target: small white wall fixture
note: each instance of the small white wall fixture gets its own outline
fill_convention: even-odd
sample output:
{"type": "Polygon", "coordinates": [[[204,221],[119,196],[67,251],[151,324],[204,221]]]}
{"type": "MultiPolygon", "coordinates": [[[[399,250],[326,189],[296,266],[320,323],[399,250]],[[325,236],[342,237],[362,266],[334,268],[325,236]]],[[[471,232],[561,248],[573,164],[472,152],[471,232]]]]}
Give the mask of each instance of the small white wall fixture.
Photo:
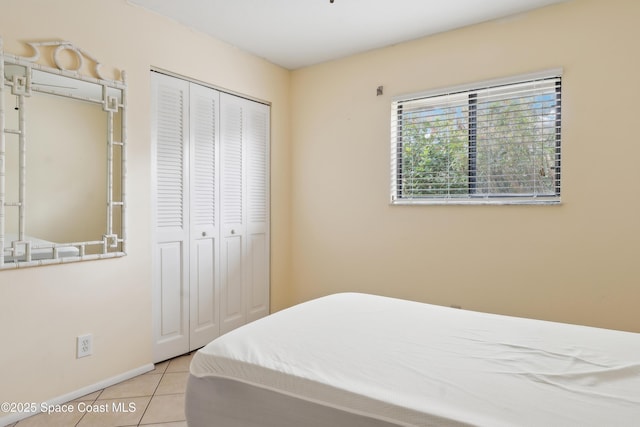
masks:
{"type": "Polygon", "coordinates": [[[86,51],[67,41],[27,42],[34,54],[28,57],[5,53],[0,38],[0,74],[4,78],[0,90],[0,245],[4,253],[0,257],[0,270],[118,257],[126,255],[126,115],[127,95],[126,72],[114,71],[118,78],[104,78],[101,63],[86,51]]]}

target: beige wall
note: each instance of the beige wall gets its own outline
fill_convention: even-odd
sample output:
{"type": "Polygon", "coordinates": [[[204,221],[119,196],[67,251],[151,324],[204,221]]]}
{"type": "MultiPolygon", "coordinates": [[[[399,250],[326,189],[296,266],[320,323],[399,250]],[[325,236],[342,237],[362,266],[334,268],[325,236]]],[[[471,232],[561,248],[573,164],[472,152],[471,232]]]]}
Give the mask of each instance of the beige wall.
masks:
{"type": "Polygon", "coordinates": [[[634,126],[640,115],[638,99],[640,61],[635,44],[640,38],[640,2],[633,0],[575,0],[522,15],[447,33],[292,72],[292,134],[293,146],[292,239],[293,297],[296,302],[339,291],[362,291],[484,311],[615,328],[640,332],[640,274],[637,266],[640,253],[640,142],[634,126]],[[389,146],[390,99],[396,95],[554,68],[563,67],[563,133],[562,206],[389,206],[389,146]],[[376,86],[384,85],[384,96],[376,97],[376,86]]]}
{"type": "Polygon", "coordinates": [[[71,41],[92,54],[107,66],[127,70],[129,87],[128,136],[128,256],[117,259],[0,272],[0,401],[39,402],[69,393],[84,387],[140,367],[152,361],[151,349],[150,118],[150,67],[158,67],[272,103],[272,308],[276,310],[287,305],[289,277],[289,131],[289,94],[290,72],[137,7],[129,5],[123,0],[23,0],[2,2],[0,30],[7,52],[30,56],[29,48],[20,42],[56,39],[71,41]],[[91,332],[94,337],[94,355],[82,359],[75,359],[75,336],[91,332]]]}

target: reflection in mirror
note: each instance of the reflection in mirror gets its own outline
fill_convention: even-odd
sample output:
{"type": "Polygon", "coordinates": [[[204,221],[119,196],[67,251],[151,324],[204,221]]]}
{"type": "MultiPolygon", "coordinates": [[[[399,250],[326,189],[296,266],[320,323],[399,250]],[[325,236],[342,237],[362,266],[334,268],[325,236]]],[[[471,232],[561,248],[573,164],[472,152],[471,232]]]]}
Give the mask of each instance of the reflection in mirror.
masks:
{"type": "MultiPolygon", "coordinates": [[[[0,112],[3,131],[0,137],[0,198],[0,240],[5,254],[0,259],[1,269],[122,256],[125,252],[125,212],[124,187],[126,82],[85,76],[79,73],[83,51],[66,42],[48,42],[40,44],[30,44],[37,52],[33,58],[23,58],[1,53],[4,79],[0,112]],[[37,46],[58,46],[53,58],[60,69],[54,69],[30,62],[40,57],[37,46]],[[56,56],[62,50],[69,50],[75,53],[80,64],[71,71],[59,65],[56,56]]],[[[95,61],[97,76],[99,64],[95,61]]]]}

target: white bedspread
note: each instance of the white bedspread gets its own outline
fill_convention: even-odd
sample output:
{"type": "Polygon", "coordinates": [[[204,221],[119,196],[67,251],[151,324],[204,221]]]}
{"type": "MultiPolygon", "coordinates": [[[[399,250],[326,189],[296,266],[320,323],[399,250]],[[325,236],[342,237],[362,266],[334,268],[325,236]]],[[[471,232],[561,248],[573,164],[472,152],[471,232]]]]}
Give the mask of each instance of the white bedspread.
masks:
{"type": "Polygon", "coordinates": [[[484,426],[640,426],[640,334],[480,313],[370,295],[346,293],[317,299],[279,312],[226,334],[197,352],[191,364],[191,374],[197,377],[215,376],[229,378],[307,400],[404,425],[465,424],[484,426]]]}

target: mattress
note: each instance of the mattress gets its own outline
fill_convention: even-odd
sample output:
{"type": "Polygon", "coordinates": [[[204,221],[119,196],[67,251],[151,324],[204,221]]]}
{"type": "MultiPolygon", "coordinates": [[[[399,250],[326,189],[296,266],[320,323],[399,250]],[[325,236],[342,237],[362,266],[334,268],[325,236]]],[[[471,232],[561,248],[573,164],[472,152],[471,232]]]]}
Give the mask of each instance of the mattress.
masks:
{"type": "Polygon", "coordinates": [[[355,425],[444,426],[463,425],[486,426],[637,426],[640,419],[640,334],[475,312],[365,294],[343,293],[316,299],[276,313],[223,335],[198,351],[192,360],[186,398],[187,421],[191,427],[214,424],[219,427],[241,425],[355,425]],[[307,416],[310,424],[298,424],[307,416]]]}

